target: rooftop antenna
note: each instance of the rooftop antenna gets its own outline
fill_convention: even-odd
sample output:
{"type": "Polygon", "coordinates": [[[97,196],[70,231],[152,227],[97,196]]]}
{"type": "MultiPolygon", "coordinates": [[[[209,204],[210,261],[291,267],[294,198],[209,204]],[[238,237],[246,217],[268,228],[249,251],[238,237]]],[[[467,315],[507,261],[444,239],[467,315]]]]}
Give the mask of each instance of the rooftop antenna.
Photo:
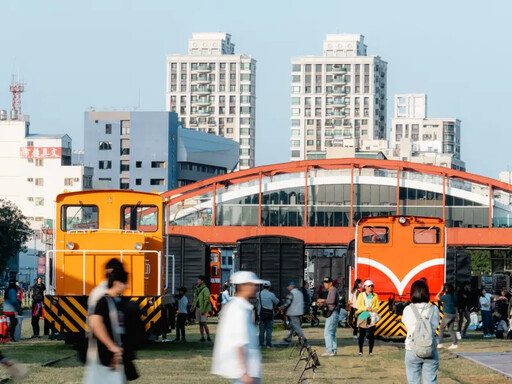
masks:
{"type": "Polygon", "coordinates": [[[10,86],[10,92],[12,93],[12,97],[11,116],[16,118],[21,115],[21,94],[24,90],[25,83],[21,82],[18,73],[17,79],[15,74],[13,72],[12,76],[12,80],[10,86]]]}

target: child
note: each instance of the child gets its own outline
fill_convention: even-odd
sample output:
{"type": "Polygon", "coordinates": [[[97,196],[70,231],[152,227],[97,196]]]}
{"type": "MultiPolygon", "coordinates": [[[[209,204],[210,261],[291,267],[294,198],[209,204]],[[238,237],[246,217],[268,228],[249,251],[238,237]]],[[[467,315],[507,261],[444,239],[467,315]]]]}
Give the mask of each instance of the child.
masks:
{"type": "Polygon", "coordinates": [[[186,342],[185,331],[185,324],[187,316],[188,310],[187,312],[188,300],[185,294],[188,290],[184,287],[180,287],[178,290],[178,295],[174,295],[177,301],[178,307],[177,323],[176,330],[176,337],[175,342],[186,342]]]}

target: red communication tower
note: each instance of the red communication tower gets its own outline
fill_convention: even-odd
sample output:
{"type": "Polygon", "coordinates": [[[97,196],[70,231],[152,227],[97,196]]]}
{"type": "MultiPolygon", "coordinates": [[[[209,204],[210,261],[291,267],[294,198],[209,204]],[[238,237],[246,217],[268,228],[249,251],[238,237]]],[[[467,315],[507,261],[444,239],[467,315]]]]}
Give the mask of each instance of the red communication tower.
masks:
{"type": "Polygon", "coordinates": [[[16,82],[15,76],[13,74],[12,81],[10,87],[10,91],[12,94],[12,111],[16,111],[17,113],[21,115],[21,93],[24,92],[24,86],[25,84],[19,81],[19,78],[16,82]]]}

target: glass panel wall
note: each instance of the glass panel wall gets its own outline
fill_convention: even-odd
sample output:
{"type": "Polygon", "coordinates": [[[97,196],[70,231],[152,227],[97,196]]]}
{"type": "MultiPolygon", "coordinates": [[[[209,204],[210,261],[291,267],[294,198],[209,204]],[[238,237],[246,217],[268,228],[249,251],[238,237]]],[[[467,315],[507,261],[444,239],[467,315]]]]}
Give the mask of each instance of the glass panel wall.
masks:
{"type": "Polygon", "coordinates": [[[489,223],[489,190],[488,186],[483,185],[461,180],[453,179],[447,179],[446,198],[446,226],[451,227],[477,228],[488,227],[489,223]]]}
{"type": "Polygon", "coordinates": [[[261,226],[285,226],[289,227],[302,226],[304,221],[305,187],[304,189],[305,180],[305,176],[304,172],[290,174],[278,175],[262,178],[262,199],[261,226]]]}
{"type": "Polygon", "coordinates": [[[212,226],[212,210],[213,204],[212,199],[213,195],[211,191],[207,193],[187,199],[175,204],[171,205],[170,210],[170,218],[169,216],[170,225],[179,226],[212,226]]]}
{"type": "Polygon", "coordinates": [[[512,227],[512,194],[504,191],[498,190],[493,191],[494,204],[493,202],[492,227],[504,228],[508,228],[512,227]]]}
{"type": "Polygon", "coordinates": [[[216,196],[216,225],[221,226],[258,226],[259,188],[259,179],[243,183],[230,185],[224,188],[218,188],[216,196]]]}
{"type": "Polygon", "coordinates": [[[396,215],[396,186],[384,185],[362,184],[356,184],[354,187],[354,215],[353,219],[354,225],[360,218],[371,216],[383,216],[396,215]]]}

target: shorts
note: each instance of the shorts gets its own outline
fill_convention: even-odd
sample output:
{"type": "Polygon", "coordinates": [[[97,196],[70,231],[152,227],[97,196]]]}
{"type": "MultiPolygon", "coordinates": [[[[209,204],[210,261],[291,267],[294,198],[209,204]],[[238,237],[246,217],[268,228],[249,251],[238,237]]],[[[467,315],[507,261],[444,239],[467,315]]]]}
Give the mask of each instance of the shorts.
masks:
{"type": "Polygon", "coordinates": [[[207,315],[206,313],[202,314],[200,309],[198,308],[196,308],[195,311],[195,317],[197,322],[202,323],[206,323],[207,321],[207,315]]]}

